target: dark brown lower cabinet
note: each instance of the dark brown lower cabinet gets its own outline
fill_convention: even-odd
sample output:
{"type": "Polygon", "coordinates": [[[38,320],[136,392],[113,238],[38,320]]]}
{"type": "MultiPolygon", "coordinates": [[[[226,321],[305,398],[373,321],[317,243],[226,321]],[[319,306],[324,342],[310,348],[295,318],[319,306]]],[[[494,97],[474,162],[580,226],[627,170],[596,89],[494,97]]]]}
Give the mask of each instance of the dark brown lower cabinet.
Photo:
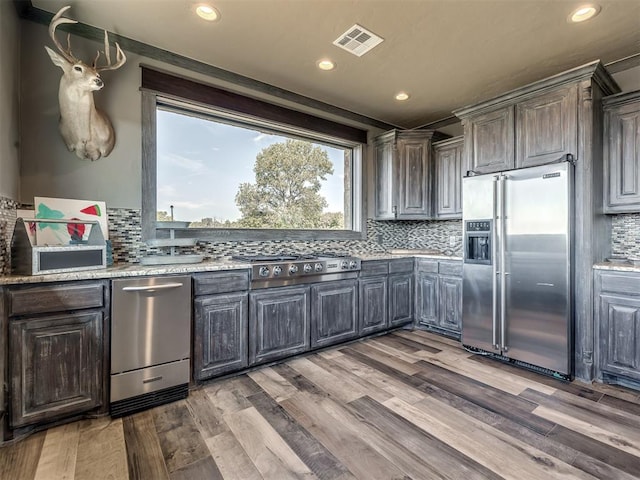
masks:
{"type": "Polygon", "coordinates": [[[331,345],[355,338],[358,334],[358,296],[357,279],[323,283],[311,286],[311,348],[331,345]]]}
{"type": "Polygon", "coordinates": [[[373,276],[359,279],[359,326],[358,330],[360,335],[368,335],[388,328],[388,284],[386,276],[373,276]]]}
{"type": "Polygon", "coordinates": [[[9,324],[9,338],[11,385],[11,427],[18,427],[53,420],[69,415],[91,410],[101,405],[103,389],[103,330],[104,316],[102,311],[86,311],[12,320],[9,324]]]}
{"type": "Polygon", "coordinates": [[[72,281],[67,282],[14,285],[0,288],[0,325],[5,326],[7,334],[6,350],[0,353],[6,357],[8,393],[2,407],[8,406],[9,429],[45,424],[89,413],[106,413],[108,406],[110,320],[109,316],[110,294],[109,281],[72,281]]]}
{"type": "Polygon", "coordinates": [[[196,297],[194,301],[194,328],[193,371],[195,380],[202,380],[244,369],[248,364],[248,293],[238,293],[236,294],[225,294],[196,297]]]}
{"type": "Polygon", "coordinates": [[[440,327],[447,330],[458,333],[461,331],[462,321],[462,278],[446,276],[442,275],[439,279],[439,313],[440,327]]]}
{"type": "Polygon", "coordinates": [[[297,286],[258,290],[250,293],[249,334],[249,365],[272,361],[294,355],[308,350],[310,346],[310,288],[306,286],[297,286]]]}
{"type": "Polygon", "coordinates": [[[435,332],[459,338],[462,325],[462,267],[459,262],[439,261],[428,259],[420,259],[417,263],[416,284],[416,315],[418,325],[435,332]]]}
{"type": "Polygon", "coordinates": [[[439,278],[437,273],[432,273],[418,272],[417,277],[417,310],[416,314],[418,323],[427,326],[438,326],[438,296],[439,278]]]}
{"type": "Polygon", "coordinates": [[[640,274],[629,272],[601,271],[596,270],[595,274],[596,324],[596,338],[595,353],[597,369],[597,378],[606,382],[615,383],[640,388],[640,274]]]}
{"type": "Polygon", "coordinates": [[[405,325],[413,322],[413,306],[414,302],[413,281],[413,273],[399,274],[389,275],[388,279],[389,285],[389,323],[390,327],[405,325]]]}

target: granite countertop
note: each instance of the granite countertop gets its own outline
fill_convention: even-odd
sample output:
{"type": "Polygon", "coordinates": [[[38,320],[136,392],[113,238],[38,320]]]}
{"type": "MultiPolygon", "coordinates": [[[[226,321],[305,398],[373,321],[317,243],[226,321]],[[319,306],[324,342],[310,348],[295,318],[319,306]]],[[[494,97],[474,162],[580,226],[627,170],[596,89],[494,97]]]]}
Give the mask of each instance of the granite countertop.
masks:
{"type": "Polygon", "coordinates": [[[443,260],[462,261],[462,257],[447,255],[439,251],[426,249],[390,249],[385,252],[366,254],[357,254],[356,256],[362,260],[378,260],[393,259],[413,257],[438,259],[439,260],[443,260]]]}
{"type": "Polygon", "coordinates": [[[607,261],[594,264],[593,268],[600,270],[618,271],[629,272],[636,272],[640,273],[640,260],[633,260],[635,261],[619,262],[611,262],[607,261]]]}
{"type": "MultiPolygon", "coordinates": [[[[34,275],[12,275],[0,276],[0,285],[31,284],[61,281],[66,281],[119,278],[129,277],[207,272],[251,268],[250,264],[233,260],[228,257],[224,257],[193,264],[142,265],[138,264],[121,264],[106,268],[63,273],[34,275]]],[[[354,254],[363,260],[381,260],[416,257],[458,261],[463,259],[459,257],[449,256],[433,250],[420,250],[396,249],[385,252],[368,254],[354,254]]]]}
{"type": "Polygon", "coordinates": [[[0,285],[35,283],[43,283],[47,282],[118,278],[157,275],[179,274],[240,269],[250,269],[251,265],[226,258],[222,258],[193,264],[144,265],[136,264],[121,264],[101,269],[63,273],[36,275],[16,275],[0,276],[0,285]]]}
{"type": "MultiPolygon", "coordinates": [[[[102,269],[53,274],[35,275],[12,275],[0,276],[0,285],[8,285],[65,281],[120,278],[129,277],[207,272],[251,268],[250,264],[232,260],[228,256],[218,259],[205,261],[197,264],[176,264],[147,266],[138,264],[122,264],[102,269]]],[[[385,252],[354,255],[363,260],[386,260],[413,257],[441,260],[462,261],[462,257],[448,255],[432,250],[392,249],[385,252]]],[[[640,273],[640,261],[622,263],[605,261],[594,265],[593,269],[640,273]]]]}

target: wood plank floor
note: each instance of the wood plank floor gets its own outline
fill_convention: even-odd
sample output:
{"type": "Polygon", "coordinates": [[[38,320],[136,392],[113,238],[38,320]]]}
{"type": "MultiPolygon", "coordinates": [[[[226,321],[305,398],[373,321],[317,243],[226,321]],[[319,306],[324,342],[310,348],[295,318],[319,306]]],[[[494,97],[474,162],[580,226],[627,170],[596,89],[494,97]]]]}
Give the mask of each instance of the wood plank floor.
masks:
{"type": "Polygon", "coordinates": [[[640,479],[640,392],[600,384],[565,383],[466,352],[454,341],[419,331],[399,331],[291,360],[233,378],[209,383],[191,392],[188,399],[115,420],[107,418],[80,421],[43,431],[0,449],[0,479],[140,479],[241,480],[264,479],[502,479],[640,479]]]}

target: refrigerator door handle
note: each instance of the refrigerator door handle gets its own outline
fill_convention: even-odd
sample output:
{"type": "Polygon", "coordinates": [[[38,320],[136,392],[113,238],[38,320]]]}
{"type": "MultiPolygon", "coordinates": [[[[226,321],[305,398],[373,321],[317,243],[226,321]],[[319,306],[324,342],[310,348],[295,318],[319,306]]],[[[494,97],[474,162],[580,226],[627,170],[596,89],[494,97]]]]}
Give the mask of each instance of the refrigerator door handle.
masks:
{"type": "Polygon", "coordinates": [[[506,183],[507,177],[501,173],[499,182],[500,198],[499,206],[500,226],[500,243],[499,247],[500,251],[500,335],[500,345],[503,352],[508,351],[507,341],[506,322],[506,277],[508,274],[506,271],[506,247],[505,243],[506,225],[506,200],[505,196],[506,192],[506,183]]]}
{"type": "Polygon", "coordinates": [[[491,234],[492,282],[492,342],[494,350],[499,350],[500,346],[498,338],[498,276],[500,273],[498,269],[497,256],[498,248],[497,244],[496,221],[498,217],[498,182],[499,176],[495,175],[493,179],[493,227],[491,230],[491,234]]]}

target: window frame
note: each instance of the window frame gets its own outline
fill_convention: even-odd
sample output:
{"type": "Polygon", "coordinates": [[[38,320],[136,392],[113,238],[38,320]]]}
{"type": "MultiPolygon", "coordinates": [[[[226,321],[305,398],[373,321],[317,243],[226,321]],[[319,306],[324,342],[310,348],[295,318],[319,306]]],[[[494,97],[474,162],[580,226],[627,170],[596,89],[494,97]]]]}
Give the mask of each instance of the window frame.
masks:
{"type": "Polygon", "coordinates": [[[289,109],[222,90],[186,79],[144,68],[141,92],[142,102],[142,192],[141,231],[142,241],[159,238],[168,238],[169,229],[156,227],[157,201],[157,147],[156,143],[157,125],[156,109],[177,106],[176,111],[182,110],[193,112],[195,116],[206,116],[201,112],[210,111],[214,120],[216,112],[249,122],[265,122],[267,128],[281,127],[284,134],[295,136],[296,131],[310,140],[322,142],[324,138],[332,138],[338,142],[323,141],[352,149],[351,174],[352,229],[332,230],[302,229],[254,229],[188,228],[174,230],[175,238],[196,238],[200,240],[216,242],[225,241],[267,241],[366,240],[366,224],[364,187],[366,175],[364,158],[367,132],[289,109]],[[184,81],[200,92],[204,91],[204,95],[193,95],[185,88],[184,81]],[[291,123],[284,123],[280,120],[288,115],[295,120],[291,123]],[[310,122],[318,127],[319,131],[306,128],[310,122]],[[223,94],[222,101],[216,101],[216,95],[223,94]],[[232,108],[235,102],[240,106],[236,109],[232,108]],[[264,115],[250,114],[251,110],[264,115]],[[150,80],[145,83],[145,73],[150,80]],[[172,79],[176,79],[176,85],[172,85],[172,79]],[[212,101],[207,97],[210,92],[212,101]]]}

